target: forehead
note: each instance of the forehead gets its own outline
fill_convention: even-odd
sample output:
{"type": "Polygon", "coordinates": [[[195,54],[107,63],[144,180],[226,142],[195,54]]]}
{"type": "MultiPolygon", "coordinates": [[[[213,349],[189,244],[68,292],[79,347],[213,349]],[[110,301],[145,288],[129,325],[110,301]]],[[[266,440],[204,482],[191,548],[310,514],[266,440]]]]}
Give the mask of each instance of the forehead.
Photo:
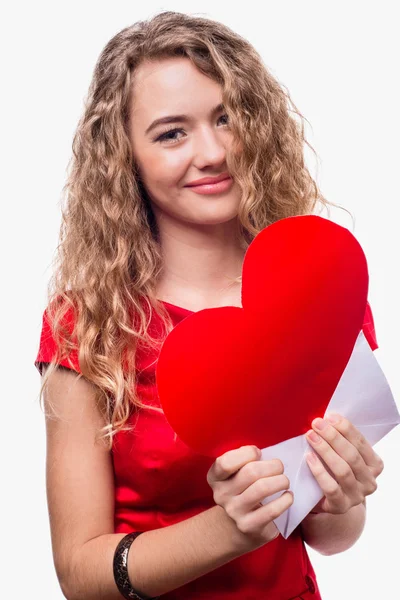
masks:
{"type": "Polygon", "coordinates": [[[137,68],[134,74],[132,92],[132,116],[137,115],[144,118],[148,115],[155,116],[162,113],[168,114],[170,110],[181,112],[190,112],[194,114],[197,110],[209,110],[209,105],[216,105],[221,101],[222,90],[219,84],[199,71],[188,58],[168,58],[160,60],[143,62],[137,68]]]}

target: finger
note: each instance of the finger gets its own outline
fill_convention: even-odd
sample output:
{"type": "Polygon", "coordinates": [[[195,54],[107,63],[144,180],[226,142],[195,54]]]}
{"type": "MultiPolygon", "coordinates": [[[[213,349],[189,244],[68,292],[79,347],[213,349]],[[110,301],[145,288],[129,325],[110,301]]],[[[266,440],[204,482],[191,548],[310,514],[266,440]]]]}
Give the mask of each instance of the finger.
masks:
{"type": "Polygon", "coordinates": [[[339,433],[349,441],[356,447],[366,464],[374,470],[380,471],[379,469],[383,470],[383,463],[372,447],[363,435],[349,420],[342,416],[333,413],[326,416],[326,420],[339,431],[339,433]]]}
{"type": "Polygon", "coordinates": [[[231,476],[247,463],[250,461],[258,461],[261,456],[261,451],[257,446],[250,445],[246,446],[243,446],[237,449],[230,450],[218,457],[216,459],[207,473],[207,481],[210,485],[215,482],[225,480],[231,476]]]}
{"type": "Polygon", "coordinates": [[[288,478],[284,475],[278,475],[269,477],[261,478],[253,483],[241,493],[232,498],[232,504],[236,506],[236,511],[238,516],[246,513],[270,496],[280,491],[285,491],[289,489],[290,485],[288,478]]]}
{"type": "Polygon", "coordinates": [[[306,435],[308,441],[312,448],[329,468],[333,475],[335,480],[339,483],[343,490],[347,495],[356,496],[358,493],[358,483],[351,467],[325,440],[314,431],[310,430],[306,435]]]}
{"type": "Polygon", "coordinates": [[[344,461],[349,465],[353,472],[356,479],[363,484],[369,484],[373,477],[370,469],[366,464],[362,456],[356,447],[346,438],[332,425],[324,419],[317,418],[312,423],[313,429],[323,438],[344,461]]]}
{"type": "Polygon", "coordinates": [[[259,531],[269,523],[276,519],[293,504],[294,498],[293,494],[290,492],[284,492],[279,498],[275,499],[267,504],[263,505],[256,510],[249,512],[241,517],[238,521],[238,527],[243,533],[247,533],[255,531],[259,531]]]}
{"type": "Polygon", "coordinates": [[[307,463],[313,475],[325,496],[321,503],[321,508],[323,511],[335,513],[339,514],[349,509],[349,502],[338,482],[329,474],[322,463],[314,452],[306,454],[307,463]]]}
{"type": "MultiPolygon", "coordinates": [[[[248,488],[251,484],[264,477],[268,477],[280,475],[283,475],[284,471],[284,466],[281,460],[277,459],[270,460],[250,461],[241,468],[232,481],[232,485],[231,492],[236,495],[241,493],[248,488]]],[[[288,484],[289,488],[289,481],[286,477],[288,484]]]]}

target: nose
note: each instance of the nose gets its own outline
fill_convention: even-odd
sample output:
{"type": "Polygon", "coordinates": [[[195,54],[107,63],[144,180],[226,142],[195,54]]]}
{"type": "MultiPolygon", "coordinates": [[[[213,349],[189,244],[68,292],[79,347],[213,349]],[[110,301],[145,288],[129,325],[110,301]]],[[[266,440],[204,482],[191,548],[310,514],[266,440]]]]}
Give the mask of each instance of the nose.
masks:
{"type": "Polygon", "coordinates": [[[195,138],[193,150],[194,157],[193,161],[197,168],[201,169],[210,165],[219,165],[225,162],[226,154],[226,148],[219,134],[207,127],[206,127],[200,131],[195,138]]]}

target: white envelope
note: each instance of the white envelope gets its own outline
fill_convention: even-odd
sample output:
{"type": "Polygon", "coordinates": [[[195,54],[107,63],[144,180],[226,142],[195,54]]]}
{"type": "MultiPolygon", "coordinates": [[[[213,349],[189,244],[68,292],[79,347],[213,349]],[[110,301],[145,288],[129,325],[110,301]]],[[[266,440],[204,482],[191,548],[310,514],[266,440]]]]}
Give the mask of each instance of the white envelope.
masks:
{"type": "MultiPolygon", "coordinates": [[[[372,446],[400,423],[400,415],[387,380],[362,330],[357,339],[351,356],[326,410],[325,414],[335,412],[349,419],[360,431],[372,446]]],[[[294,503],[274,521],[282,536],[286,539],[323,496],[322,491],[311,472],[305,458],[311,448],[306,439],[304,434],[272,446],[262,449],[262,456],[260,460],[279,458],[284,465],[284,472],[290,482],[290,489],[294,494],[294,503]]],[[[264,505],[282,495],[282,491],[263,500],[264,505]]]]}

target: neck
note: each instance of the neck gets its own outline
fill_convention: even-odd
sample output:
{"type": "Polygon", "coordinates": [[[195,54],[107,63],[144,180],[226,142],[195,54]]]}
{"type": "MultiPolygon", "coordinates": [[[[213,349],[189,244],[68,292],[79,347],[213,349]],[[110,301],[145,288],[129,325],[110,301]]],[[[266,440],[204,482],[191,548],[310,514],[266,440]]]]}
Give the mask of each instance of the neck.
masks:
{"type": "Polygon", "coordinates": [[[162,223],[159,227],[163,259],[163,270],[157,286],[157,298],[180,305],[180,301],[190,305],[224,305],[224,301],[240,293],[241,283],[233,281],[242,274],[242,267],[245,251],[240,245],[237,235],[236,219],[229,222],[216,225],[202,225],[174,222],[162,223]]]}

